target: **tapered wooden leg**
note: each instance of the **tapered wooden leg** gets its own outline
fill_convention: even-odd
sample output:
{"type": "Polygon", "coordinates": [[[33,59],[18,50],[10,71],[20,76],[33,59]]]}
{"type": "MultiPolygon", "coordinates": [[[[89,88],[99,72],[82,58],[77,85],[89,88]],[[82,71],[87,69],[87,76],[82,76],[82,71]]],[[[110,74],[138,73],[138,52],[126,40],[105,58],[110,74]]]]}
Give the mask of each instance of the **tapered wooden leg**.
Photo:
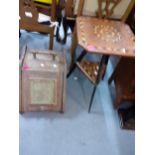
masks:
{"type": "Polygon", "coordinates": [[[89,114],[92,106],[92,105],[94,97],[96,91],[97,85],[95,85],[93,91],[90,102],[88,112],[89,114]]]}
{"type": "Polygon", "coordinates": [[[70,53],[71,51],[70,55],[71,53],[71,61],[70,68],[71,68],[75,61],[75,51],[78,43],[77,42],[77,33],[76,26],[75,26],[72,37],[72,41],[71,48],[70,53]]]}
{"type": "Polygon", "coordinates": [[[100,80],[102,68],[103,68],[103,65],[107,65],[109,58],[109,56],[106,56],[102,55],[99,67],[98,74],[96,79],[96,83],[94,87],[90,102],[88,112],[89,114],[90,112],[93,101],[97,86],[100,80]]]}

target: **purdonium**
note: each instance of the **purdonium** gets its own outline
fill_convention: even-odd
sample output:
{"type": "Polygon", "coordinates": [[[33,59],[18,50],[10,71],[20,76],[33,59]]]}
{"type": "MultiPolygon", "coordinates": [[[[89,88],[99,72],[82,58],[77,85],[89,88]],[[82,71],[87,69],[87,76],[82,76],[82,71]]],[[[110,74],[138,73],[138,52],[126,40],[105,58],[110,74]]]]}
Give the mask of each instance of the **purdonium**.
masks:
{"type": "Polygon", "coordinates": [[[66,79],[66,66],[65,54],[60,52],[48,51],[29,49],[25,47],[20,57],[19,69],[20,73],[20,77],[19,78],[20,82],[19,87],[20,85],[20,112],[39,111],[56,111],[63,112],[64,110],[65,96],[66,89],[65,91],[66,79]]]}

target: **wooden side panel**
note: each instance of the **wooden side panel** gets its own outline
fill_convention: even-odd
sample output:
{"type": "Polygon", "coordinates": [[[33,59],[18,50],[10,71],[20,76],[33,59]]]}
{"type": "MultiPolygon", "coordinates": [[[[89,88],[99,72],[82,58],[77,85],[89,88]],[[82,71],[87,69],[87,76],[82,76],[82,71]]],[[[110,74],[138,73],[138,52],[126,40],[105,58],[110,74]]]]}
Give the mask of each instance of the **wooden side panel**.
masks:
{"type": "Polygon", "coordinates": [[[26,53],[27,47],[23,47],[20,57],[19,62],[19,112],[22,112],[22,67],[24,58],[26,53]]]}

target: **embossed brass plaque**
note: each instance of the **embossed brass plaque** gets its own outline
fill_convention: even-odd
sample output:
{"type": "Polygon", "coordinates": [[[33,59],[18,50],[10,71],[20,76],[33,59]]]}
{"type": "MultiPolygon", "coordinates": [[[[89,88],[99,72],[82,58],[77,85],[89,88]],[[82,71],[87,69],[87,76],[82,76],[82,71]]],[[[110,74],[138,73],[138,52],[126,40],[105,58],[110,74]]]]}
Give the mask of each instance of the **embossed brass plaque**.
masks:
{"type": "Polygon", "coordinates": [[[31,99],[31,104],[47,104],[52,105],[50,104],[55,105],[56,103],[55,98],[55,94],[56,90],[55,92],[56,85],[55,87],[56,82],[55,80],[45,79],[47,80],[43,79],[40,80],[36,79],[38,80],[34,79],[36,80],[31,80],[30,85],[30,89],[31,93],[30,91],[31,99]]]}

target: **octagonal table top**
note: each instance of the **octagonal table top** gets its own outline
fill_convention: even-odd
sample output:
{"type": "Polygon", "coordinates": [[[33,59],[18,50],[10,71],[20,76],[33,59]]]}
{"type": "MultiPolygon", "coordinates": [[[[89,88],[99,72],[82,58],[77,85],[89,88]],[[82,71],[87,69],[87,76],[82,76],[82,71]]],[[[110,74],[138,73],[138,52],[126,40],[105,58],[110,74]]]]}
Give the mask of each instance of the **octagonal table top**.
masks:
{"type": "Polygon", "coordinates": [[[96,53],[108,55],[113,55],[125,57],[135,57],[135,37],[132,31],[128,25],[120,21],[109,20],[105,19],[101,19],[90,17],[77,17],[76,24],[77,28],[77,32],[78,44],[84,48],[88,53],[96,53]]]}

